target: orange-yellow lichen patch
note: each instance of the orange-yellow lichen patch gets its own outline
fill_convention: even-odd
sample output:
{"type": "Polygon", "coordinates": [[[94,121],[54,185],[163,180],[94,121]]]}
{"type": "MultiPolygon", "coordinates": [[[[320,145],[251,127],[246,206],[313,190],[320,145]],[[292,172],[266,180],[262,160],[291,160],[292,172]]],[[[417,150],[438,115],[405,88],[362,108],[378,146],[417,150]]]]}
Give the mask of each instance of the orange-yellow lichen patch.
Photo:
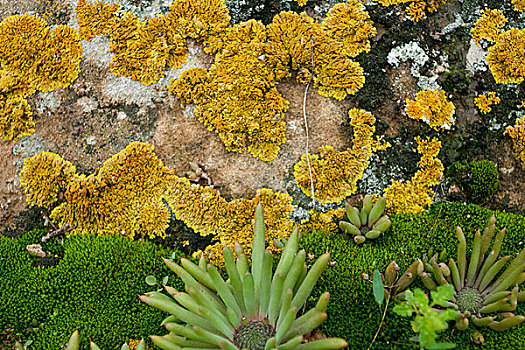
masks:
{"type": "Polygon", "coordinates": [[[43,19],[26,14],[7,17],[0,25],[0,50],[3,54],[0,59],[3,69],[27,81],[37,89],[44,91],[50,91],[56,88],[64,88],[77,78],[80,71],[79,67],[82,49],[78,36],[72,27],[61,25],[51,31],[43,19]]]}
{"type": "Polygon", "coordinates": [[[441,131],[444,129],[450,129],[453,123],[453,117],[455,110],[453,103],[446,100],[446,92],[442,90],[423,90],[416,94],[415,100],[406,99],[406,112],[409,117],[416,120],[421,120],[429,124],[428,125],[437,131],[441,131]]]}
{"type": "Polygon", "coordinates": [[[377,0],[381,5],[386,6],[401,4],[409,3],[405,10],[406,13],[410,20],[418,22],[421,19],[428,13],[436,12],[441,5],[445,4],[447,0],[377,0]]]}
{"type": "Polygon", "coordinates": [[[32,118],[32,114],[31,109],[25,98],[19,97],[7,98],[4,94],[0,94],[0,139],[7,140],[15,140],[20,137],[30,135],[35,132],[34,127],[35,124],[32,118]]]}
{"type": "Polygon", "coordinates": [[[64,192],[69,183],[75,175],[76,169],[72,163],[63,159],[57,154],[49,152],[41,152],[35,156],[24,159],[23,167],[19,175],[20,181],[20,185],[25,191],[27,198],[27,203],[32,206],[39,206],[48,209],[58,200],[58,196],[60,192],[64,192]]]}
{"type": "Polygon", "coordinates": [[[194,114],[212,131],[217,132],[228,151],[239,152],[247,150],[255,157],[268,161],[276,158],[280,146],[285,140],[285,130],[284,113],[288,107],[288,103],[275,88],[276,77],[274,69],[277,61],[265,55],[266,35],[263,24],[257,21],[252,20],[235,26],[227,34],[224,49],[216,55],[215,64],[207,71],[201,68],[191,69],[184,72],[178,80],[173,80],[168,90],[186,104],[190,103],[198,105],[194,114]]]}
{"type": "Polygon", "coordinates": [[[36,89],[46,92],[59,88],[64,88],[77,78],[80,72],[80,65],[82,49],[78,35],[75,30],[71,27],[63,25],[59,25],[51,31],[46,47],[42,52],[39,60],[35,66],[34,71],[31,76],[36,89]]]}
{"type": "Polygon", "coordinates": [[[0,64],[3,68],[0,72],[0,138],[10,140],[32,134],[34,124],[30,108],[25,98],[34,93],[38,89],[42,91],[49,91],[67,86],[78,77],[81,53],[82,49],[78,36],[73,28],[62,25],[55,27],[51,32],[44,19],[25,14],[6,17],[0,24],[0,64]]]}
{"type": "Polygon", "coordinates": [[[139,20],[130,13],[126,13],[122,18],[118,19],[113,27],[111,35],[110,51],[114,53],[110,67],[111,72],[117,76],[122,75],[138,81],[145,85],[149,85],[154,83],[164,76],[166,67],[179,68],[186,62],[186,44],[184,39],[172,25],[167,17],[160,15],[151,19],[147,23],[139,20]]]}
{"type": "Polygon", "coordinates": [[[516,124],[513,126],[508,126],[504,134],[508,135],[512,138],[514,150],[514,155],[516,159],[520,163],[523,168],[525,168],[525,117],[521,117],[516,120],[516,124]]]}
{"type": "Polygon", "coordinates": [[[482,113],[485,114],[489,113],[491,110],[491,105],[500,103],[500,98],[496,96],[496,92],[490,92],[489,91],[488,96],[484,94],[477,96],[474,100],[475,105],[479,108],[482,113]]]}
{"type": "Polygon", "coordinates": [[[188,179],[175,176],[172,169],[165,167],[155,154],[153,145],[133,141],[123,150],[106,161],[97,173],[90,175],[78,174],[73,165],[55,154],[44,152],[25,160],[21,175],[21,184],[27,194],[28,204],[49,207],[53,204],[60,204],[52,210],[50,218],[60,225],[67,224],[74,228],[73,233],[120,234],[132,238],[136,236],[151,237],[164,236],[172,214],[201,235],[213,235],[218,242],[215,246],[206,248],[205,254],[216,256],[211,260],[219,262],[223,247],[238,242],[247,247],[252,240],[255,207],[259,202],[263,204],[269,250],[278,251],[273,242],[273,238],[287,237],[295,225],[289,216],[293,210],[292,199],[289,195],[260,188],[253,199],[238,199],[228,202],[213,188],[191,184],[188,179]]]}
{"type": "Polygon", "coordinates": [[[514,6],[514,10],[517,11],[525,11],[525,0],[513,0],[511,1],[514,6]]]}
{"type": "Polygon", "coordinates": [[[340,44],[343,48],[348,56],[354,57],[363,52],[369,52],[371,47],[370,43],[370,39],[376,35],[377,31],[373,24],[368,13],[362,9],[360,1],[355,0],[351,0],[347,3],[340,3],[333,6],[329,11],[326,18],[322,24],[322,29],[328,33],[332,39],[340,44]]]}
{"type": "Polygon", "coordinates": [[[470,31],[477,44],[479,45],[480,40],[484,39],[490,42],[495,42],[502,29],[507,21],[502,11],[494,9],[484,9],[482,15],[476,22],[473,27],[470,31]]]}
{"type": "Polygon", "coordinates": [[[495,44],[488,49],[489,53],[487,57],[488,64],[496,83],[511,84],[520,84],[525,78],[525,30],[520,30],[516,28],[512,28],[502,32],[496,39],[495,44]]]}
{"type": "Polygon", "coordinates": [[[179,0],[171,2],[170,11],[167,16],[169,21],[179,32],[184,37],[189,37],[206,43],[211,37],[219,35],[225,30],[229,23],[231,18],[228,10],[223,0],[179,0]]]}
{"type": "Polygon", "coordinates": [[[30,72],[34,71],[36,64],[40,59],[41,53],[45,51],[49,37],[50,32],[46,22],[41,18],[25,14],[19,15],[9,16],[0,23],[0,60],[3,69],[21,76],[28,76],[30,72]]]}
{"type": "Polygon", "coordinates": [[[107,34],[111,33],[112,27],[115,23],[117,19],[116,13],[117,15],[120,5],[118,4],[110,4],[106,3],[101,0],[96,0],[93,4],[89,4],[86,0],[79,0],[75,9],[78,17],[79,31],[80,38],[84,40],[89,40],[98,35],[107,34]]]}
{"type": "Polygon", "coordinates": [[[390,187],[384,190],[383,196],[386,198],[386,210],[389,214],[406,213],[419,213],[432,202],[433,186],[438,185],[442,177],[444,168],[441,162],[437,157],[441,147],[441,142],[435,138],[431,139],[422,140],[417,136],[415,139],[418,144],[417,150],[422,156],[418,164],[419,169],[410,181],[403,183],[397,181],[393,181],[390,187]]]}
{"type": "Polygon", "coordinates": [[[355,94],[364,84],[365,80],[362,67],[348,56],[343,46],[331,37],[328,32],[323,30],[320,25],[304,13],[300,14],[292,12],[282,12],[275,16],[272,23],[267,26],[268,38],[268,52],[270,56],[277,57],[281,62],[283,66],[288,66],[290,61],[292,70],[312,70],[312,54],[314,63],[314,72],[313,82],[320,95],[327,97],[333,97],[340,100],[344,99],[347,95],[355,94]]]}
{"type": "Polygon", "coordinates": [[[49,174],[54,168],[60,170],[54,173],[56,179],[50,185],[45,181],[38,183],[26,181],[22,184],[28,194],[28,198],[35,203],[42,201],[49,203],[55,200],[58,189],[64,188],[64,202],[52,210],[50,217],[61,225],[67,224],[71,227],[75,227],[73,233],[120,234],[130,237],[137,235],[153,237],[163,236],[168,224],[170,216],[169,210],[163,206],[162,195],[165,191],[165,181],[173,172],[166,168],[153,152],[153,146],[133,141],[122,151],[106,161],[96,174],[87,176],[83,174],[74,174],[75,168],[57,155],[49,156],[40,154],[25,161],[23,171],[27,178],[32,178],[34,171],[31,166],[36,163],[40,169],[45,169],[49,174]],[[56,196],[43,196],[42,193],[50,193],[56,196]]]}
{"type": "MultiPolygon", "coordinates": [[[[314,187],[315,198],[322,203],[331,203],[340,202],[357,190],[356,185],[357,181],[362,178],[364,170],[368,167],[372,153],[374,141],[372,137],[375,131],[375,118],[371,113],[361,109],[354,108],[349,111],[350,123],[354,130],[353,148],[340,152],[329,146],[322,146],[319,150],[319,154],[309,155],[314,187]]],[[[305,153],[303,154],[300,161],[294,165],[294,176],[297,184],[307,196],[312,197],[309,168],[305,153]]]]}
{"type": "Polygon", "coordinates": [[[303,234],[307,234],[312,231],[319,231],[332,232],[337,231],[338,227],[337,222],[342,219],[345,213],[345,208],[338,208],[336,209],[330,209],[326,212],[321,212],[314,210],[307,211],[310,215],[309,219],[304,219],[300,221],[299,229],[303,234]]]}
{"type": "Polygon", "coordinates": [[[36,92],[34,85],[27,81],[22,77],[16,74],[6,70],[0,70],[0,95],[1,95],[8,99],[13,98],[24,98],[36,92]]]}

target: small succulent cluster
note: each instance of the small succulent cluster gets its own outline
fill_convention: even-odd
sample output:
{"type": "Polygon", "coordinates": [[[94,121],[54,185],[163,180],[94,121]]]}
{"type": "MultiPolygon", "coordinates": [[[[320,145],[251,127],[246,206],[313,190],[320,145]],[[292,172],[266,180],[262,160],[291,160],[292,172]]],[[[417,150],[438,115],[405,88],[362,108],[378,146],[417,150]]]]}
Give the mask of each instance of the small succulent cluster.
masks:
{"type": "Polygon", "coordinates": [[[364,198],[361,210],[346,203],[346,219],[349,221],[342,220],[338,223],[341,230],[354,236],[355,243],[360,244],[364,243],[366,239],[376,239],[391,226],[391,222],[387,214],[383,215],[386,206],[386,202],[385,198],[381,197],[372,205],[372,197],[368,194],[364,198]]]}
{"type": "Polygon", "coordinates": [[[341,349],[348,345],[343,339],[333,338],[319,340],[303,343],[304,335],[319,326],[327,317],[326,310],[329,297],[328,292],[322,295],[314,308],[297,318],[295,317],[307,300],[317,280],[328,265],[329,253],[324,254],[314,263],[309,271],[305,262],[306,254],[304,250],[297,252],[299,236],[296,228],[286,243],[275,273],[272,274],[272,253],[265,250],[265,227],[261,204],[256,208],[251,270],[246,255],[241,245],[237,245],[235,251],[237,258],[235,262],[233,252],[227,247],[223,248],[224,262],[229,279],[225,282],[216,267],[207,263],[202,257],[198,265],[185,259],[181,260],[181,266],[169,260],[165,260],[166,264],[183,280],[186,286],[186,292],[180,292],[169,286],[164,287],[172,298],[158,292],[148,293],[140,298],[148,304],[171,314],[162,324],[171,332],[164,336],[151,336],[152,341],[159,347],[166,350],[204,348],[217,348],[233,350],[244,349],[252,350],[289,349],[303,350],[312,349],[341,349]]]}
{"type": "Polygon", "coordinates": [[[385,272],[384,277],[385,286],[397,286],[392,293],[392,287],[384,290],[395,295],[400,299],[404,299],[404,292],[400,287],[407,288],[417,274],[426,288],[432,291],[436,290],[438,286],[449,285],[454,286],[454,297],[444,306],[457,311],[455,323],[457,329],[464,330],[468,328],[470,321],[477,327],[487,326],[496,331],[502,331],[525,321],[525,316],[514,314],[518,303],[525,301],[525,291],[519,292],[519,285],[525,282],[525,249],[508,264],[510,256],[498,258],[505,233],[505,229],[500,230],[495,236],[495,226],[496,218],[492,216],[483,232],[477,231],[474,238],[470,260],[466,256],[467,246],[464,234],[460,227],[456,227],[456,234],[459,241],[456,260],[450,258],[448,264],[440,262],[446,254],[445,250],[429,258],[431,254],[415,261],[404,274],[411,278],[406,281],[393,283],[397,270],[395,262],[390,263],[385,272]],[[499,316],[486,316],[495,313],[499,316]]]}
{"type": "MultiPolygon", "coordinates": [[[[65,349],[66,350],[79,350],[80,348],[80,335],[77,329],[71,336],[65,349]]],[[[135,350],[146,350],[147,348],[145,343],[142,339],[134,349],[135,350]]],[[[101,350],[94,342],[90,341],[90,350],[101,350]]],[[[131,350],[130,346],[126,343],[125,343],[121,346],[120,350],[131,350]]]]}
{"type": "Polygon", "coordinates": [[[477,231],[474,238],[470,262],[466,256],[466,240],[462,230],[458,225],[456,232],[458,240],[457,261],[450,258],[448,264],[438,263],[436,259],[432,259],[426,264],[420,261],[417,271],[424,285],[431,290],[435,290],[438,285],[450,284],[454,286],[455,292],[452,301],[449,306],[457,310],[456,327],[461,330],[468,329],[469,319],[477,326],[488,326],[495,331],[501,331],[525,321],[525,316],[518,316],[512,313],[516,308],[518,302],[525,300],[525,292],[519,292],[519,285],[525,281],[525,249],[503,270],[511,256],[507,256],[498,259],[499,254],[505,233],[505,229],[498,232],[494,239],[496,218],[492,216],[483,232],[477,231]],[[500,320],[495,317],[483,315],[499,312],[500,320]],[[492,242],[492,249],[488,252],[492,242]]]}

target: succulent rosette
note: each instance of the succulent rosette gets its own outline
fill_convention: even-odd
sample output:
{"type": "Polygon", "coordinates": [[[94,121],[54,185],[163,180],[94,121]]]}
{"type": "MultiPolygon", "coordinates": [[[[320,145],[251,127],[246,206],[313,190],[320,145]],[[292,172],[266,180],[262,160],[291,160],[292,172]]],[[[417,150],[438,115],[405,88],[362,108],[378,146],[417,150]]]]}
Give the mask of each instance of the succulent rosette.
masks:
{"type": "Polygon", "coordinates": [[[329,263],[329,253],[321,255],[308,271],[305,261],[306,255],[304,250],[298,251],[298,229],[294,230],[287,241],[275,272],[272,273],[272,253],[265,250],[265,227],[261,204],[256,209],[251,267],[241,245],[235,246],[236,260],[230,247],[225,247],[223,252],[225,269],[229,278],[225,281],[215,266],[206,262],[202,257],[198,265],[182,258],[181,265],[165,259],[166,264],[182,279],[186,286],[186,292],[180,292],[169,286],[164,286],[170,296],[157,292],[148,293],[140,298],[146,303],[171,314],[162,323],[170,333],[164,336],[151,336],[152,341],[161,349],[172,350],[201,348],[238,350],[245,349],[251,350],[288,349],[306,350],[321,349],[325,350],[345,348],[347,344],[343,339],[331,338],[304,342],[304,335],[319,326],[327,317],[326,310],[329,297],[328,292],[322,295],[314,308],[297,317],[311,293],[316,282],[329,263]]]}

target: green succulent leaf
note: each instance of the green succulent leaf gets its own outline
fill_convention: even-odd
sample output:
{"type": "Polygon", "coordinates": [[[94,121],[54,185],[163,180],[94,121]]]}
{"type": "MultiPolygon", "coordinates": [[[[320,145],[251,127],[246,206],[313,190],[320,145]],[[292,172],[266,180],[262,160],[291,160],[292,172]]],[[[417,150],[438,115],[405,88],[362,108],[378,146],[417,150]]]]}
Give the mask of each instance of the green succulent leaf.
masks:
{"type": "Polygon", "coordinates": [[[374,297],[377,303],[380,305],[383,303],[384,299],[384,286],[382,278],[380,272],[376,269],[373,274],[373,291],[374,297]]]}

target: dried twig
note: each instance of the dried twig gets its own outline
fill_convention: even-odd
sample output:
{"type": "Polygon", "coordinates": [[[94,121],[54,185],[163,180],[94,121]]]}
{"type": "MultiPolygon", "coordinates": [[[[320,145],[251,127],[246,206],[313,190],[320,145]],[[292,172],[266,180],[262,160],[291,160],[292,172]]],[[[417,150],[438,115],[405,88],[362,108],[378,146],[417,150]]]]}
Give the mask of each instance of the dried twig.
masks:
{"type": "Polygon", "coordinates": [[[66,233],[71,231],[76,227],[71,227],[67,224],[66,224],[61,227],[60,228],[53,231],[52,231],[45,236],[43,236],[41,240],[42,242],[46,242],[47,241],[53,237],[58,236],[62,234],[66,234],[66,233]]]}
{"type": "Polygon", "coordinates": [[[312,204],[315,204],[315,199],[314,186],[311,165],[309,155],[309,134],[306,113],[306,100],[309,87],[313,79],[314,69],[314,38],[311,34],[311,71],[310,78],[306,86],[304,95],[303,104],[303,114],[305,126],[306,134],[306,158],[308,166],[310,178],[312,197],[312,204]]]}

